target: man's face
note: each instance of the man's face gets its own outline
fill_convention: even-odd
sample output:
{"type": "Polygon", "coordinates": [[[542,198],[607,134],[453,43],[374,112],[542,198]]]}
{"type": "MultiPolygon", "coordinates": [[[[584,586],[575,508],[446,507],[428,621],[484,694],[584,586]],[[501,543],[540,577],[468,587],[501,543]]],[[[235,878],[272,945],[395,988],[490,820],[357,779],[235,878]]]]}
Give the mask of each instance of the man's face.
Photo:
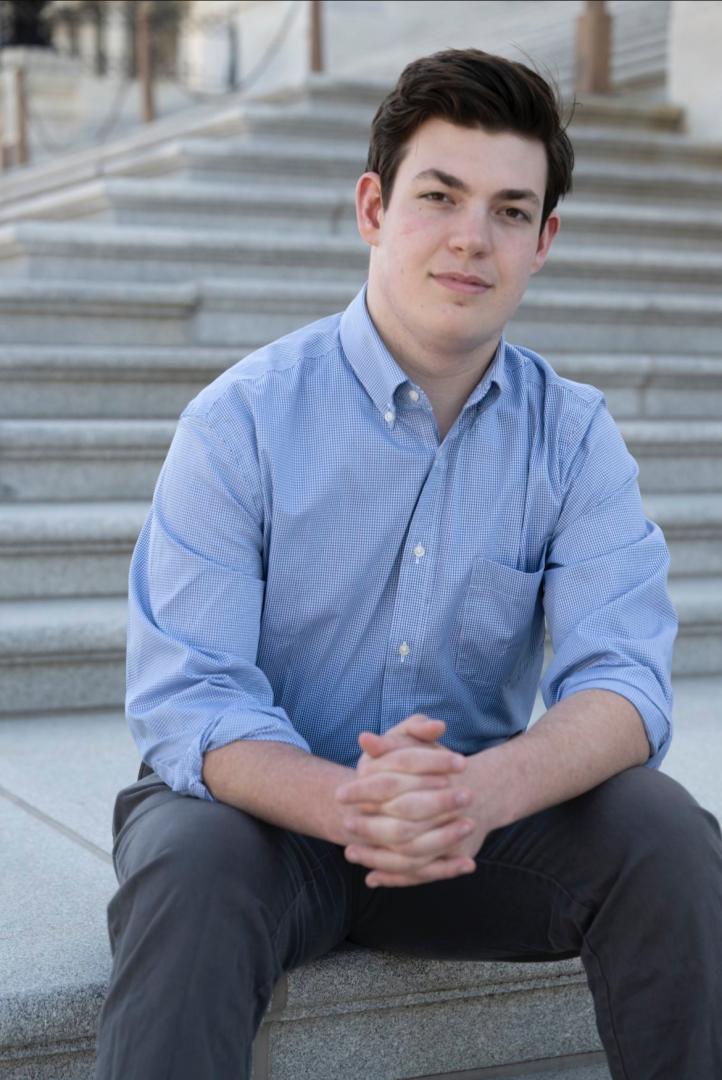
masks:
{"type": "Polygon", "coordinates": [[[377,173],[364,173],[357,186],[357,216],[361,235],[370,244],[369,303],[383,333],[385,328],[408,343],[414,341],[441,354],[482,354],[493,348],[522,298],[530,275],[541,269],[560,220],[553,212],[539,235],[547,169],[543,143],[514,134],[464,128],[436,118],[425,122],[413,135],[399,167],[386,211],[382,207],[377,173]]]}

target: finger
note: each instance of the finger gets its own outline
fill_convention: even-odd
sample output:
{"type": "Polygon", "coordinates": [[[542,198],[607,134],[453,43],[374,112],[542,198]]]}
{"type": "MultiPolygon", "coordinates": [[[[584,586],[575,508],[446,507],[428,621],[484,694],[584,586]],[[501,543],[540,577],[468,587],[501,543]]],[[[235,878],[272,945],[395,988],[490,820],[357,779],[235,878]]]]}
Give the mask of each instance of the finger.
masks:
{"type": "Polygon", "coordinates": [[[406,874],[412,873],[433,860],[428,858],[413,858],[391,850],[387,848],[354,843],[344,848],[344,853],[348,862],[361,865],[370,870],[377,870],[391,873],[406,874]]]}
{"type": "Polygon", "coordinates": [[[434,743],[445,733],[446,725],[444,721],[432,719],[422,714],[414,714],[381,735],[370,732],[362,732],[359,736],[358,741],[364,751],[373,757],[380,756],[392,749],[405,745],[410,745],[409,740],[419,740],[426,743],[434,743]]]}
{"type": "Polygon", "coordinates": [[[403,747],[392,751],[380,758],[370,760],[364,764],[364,776],[384,770],[405,773],[425,774],[430,773],[457,773],[465,770],[466,762],[464,756],[444,748],[432,748],[428,746],[403,747]]]}
{"type": "Polygon", "coordinates": [[[439,881],[473,873],[476,869],[476,864],[469,858],[462,859],[448,859],[438,860],[428,863],[414,872],[405,874],[398,874],[375,870],[370,872],[365,879],[365,883],[370,888],[383,887],[405,887],[439,881]]]}
{"type": "Polygon", "coordinates": [[[434,858],[455,854],[455,848],[473,832],[473,823],[467,818],[454,817],[451,821],[447,819],[433,824],[431,828],[426,828],[424,823],[413,823],[422,826],[422,831],[410,839],[396,843],[388,841],[389,848],[401,854],[414,858],[434,858]]]}
{"type": "Polygon", "coordinates": [[[416,741],[433,744],[446,730],[446,725],[443,720],[435,720],[420,713],[416,713],[382,734],[371,731],[363,731],[359,734],[358,742],[363,751],[373,757],[379,757],[400,746],[411,745],[416,741]]]}
{"type": "MultiPolygon", "coordinates": [[[[413,856],[415,852],[407,849],[413,841],[427,833],[437,834],[443,827],[459,820],[455,814],[445,814],[431,820],[413,821],[377,814],[357,815],[344,818],[344,828],[354,841],[362,844],[387,848],[413,856]]],[[[467,835],[466,831],[460,830],[460,836],[455,838],[455,842],[467,835]]]]}
{"type": "Polygon", "coordinates": [[[397,773],[383,770],[342,784],[336,791],[336,798],[343,803],[361,803],[365,802],[378,803],[385,802],[410,791],[452,790],[447,774],[431,774],[397,773]]]}
{"type": "Polygon", "coordinates": [[[440,790],[432,790],[422,789],[404,792],[379,804],[376,812],[391,817],[397,817],[416,822],[433,820],[447,814],[458,813],[470,804],[471,796],[469,790],[448,786],[440,790]]]}
{"type": "Polygon", "coordinates": [[[433,859],[460,854],[453,849],[471,832],[472,826],[468,820],[462,819],[424,833],[407,842],[392,845],[390,841],[381,846],[355,841],[346,847],[345,851],[348,861],[365,865],[370,869],[388,870],[392,872],[405,872],[433,859]]]}

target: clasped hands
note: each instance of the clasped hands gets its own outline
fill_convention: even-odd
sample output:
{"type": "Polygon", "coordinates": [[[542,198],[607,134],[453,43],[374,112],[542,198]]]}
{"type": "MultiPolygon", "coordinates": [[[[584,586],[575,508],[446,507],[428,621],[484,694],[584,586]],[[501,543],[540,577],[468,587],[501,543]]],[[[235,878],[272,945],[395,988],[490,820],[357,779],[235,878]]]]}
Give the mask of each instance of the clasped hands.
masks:
{"type": "Polygon", "coordinates": [[[363,753],[356,766],[357,777],[337,788],[336,798],[341,807],[344,830],[350,841],[344,846],[347,860],[370,868],[365,880],[368,886],[408,886],[456,877],[476,870],[474,859],[488,831],[482,824],[473,791],[463,782],[468,760],[437,743],[445,730],[445,723],[416,713],[380,736],[366,731],[358,737],[363,753]]]}

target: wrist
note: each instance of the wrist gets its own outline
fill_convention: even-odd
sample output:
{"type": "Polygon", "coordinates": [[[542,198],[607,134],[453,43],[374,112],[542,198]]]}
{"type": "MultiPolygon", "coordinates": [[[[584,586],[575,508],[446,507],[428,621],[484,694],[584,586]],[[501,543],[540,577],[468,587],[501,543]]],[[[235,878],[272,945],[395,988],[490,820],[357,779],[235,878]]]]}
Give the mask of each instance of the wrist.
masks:
{"type": "Polygon", "coordinates": [[[485,835],[516,820],[513,800],[515,785],[509,774],[509,762],[502,752],[505,744],[478,752],[468,757],[466,769],[459,776],[454,778],[455,785],[467,789],[471,795],[471,803],[463,814],[475,820],[485,835]]]}

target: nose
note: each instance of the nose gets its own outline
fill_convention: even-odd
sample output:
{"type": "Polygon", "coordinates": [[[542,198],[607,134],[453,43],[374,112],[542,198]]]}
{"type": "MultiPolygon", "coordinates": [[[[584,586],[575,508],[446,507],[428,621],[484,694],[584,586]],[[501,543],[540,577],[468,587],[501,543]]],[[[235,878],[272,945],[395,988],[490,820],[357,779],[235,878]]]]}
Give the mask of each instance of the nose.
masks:
{"type": "Polygon", "coordinates": [[[449,245],[452,250],[468,257],[487,255],[491,250],[493,245],[491,224],[487,210],[478,208],[466,208],[460,213],[454,216],[453,227],[449,236],[449,245]]]}

